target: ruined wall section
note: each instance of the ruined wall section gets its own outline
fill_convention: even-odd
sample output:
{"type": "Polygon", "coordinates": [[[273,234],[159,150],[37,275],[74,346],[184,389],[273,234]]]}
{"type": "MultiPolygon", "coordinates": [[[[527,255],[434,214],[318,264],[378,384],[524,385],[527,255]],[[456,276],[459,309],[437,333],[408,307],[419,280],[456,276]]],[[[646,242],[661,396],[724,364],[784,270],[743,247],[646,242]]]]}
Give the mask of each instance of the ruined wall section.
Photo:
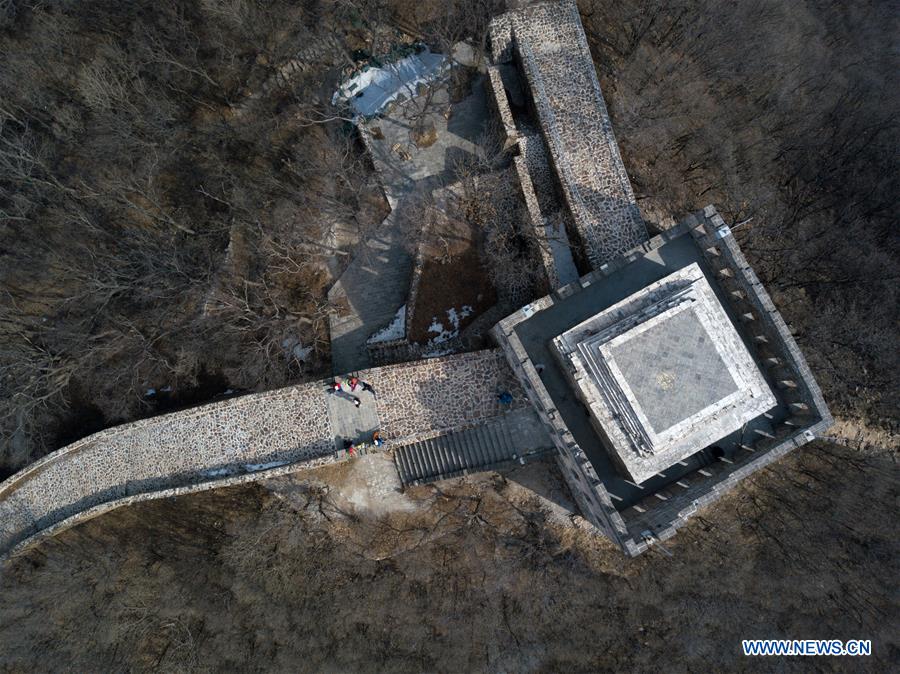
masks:
{"type": "Polygon", "coordinates": [[[570,0],[562,3],[544,3],[504,15],[497,20],[491,35],[495,61],[500,62],[511,59],[511,49],[517,53],[530,88],[540,125],[568,207],[592,265],[596,268],[647,240],[648,236],[621,158],[575,3],[570,0]]]}
{"type": "Polygon", "coordinates": [[[488,76],[486,80],[486,85],[490,95],[489,100],[502,125],[504,136],[502,146],[504,151],[511,151],[518,143],[518,134],[514,118],[505,89],[500,71],[497,67],[492,65],[487,68],[488,76]]]}

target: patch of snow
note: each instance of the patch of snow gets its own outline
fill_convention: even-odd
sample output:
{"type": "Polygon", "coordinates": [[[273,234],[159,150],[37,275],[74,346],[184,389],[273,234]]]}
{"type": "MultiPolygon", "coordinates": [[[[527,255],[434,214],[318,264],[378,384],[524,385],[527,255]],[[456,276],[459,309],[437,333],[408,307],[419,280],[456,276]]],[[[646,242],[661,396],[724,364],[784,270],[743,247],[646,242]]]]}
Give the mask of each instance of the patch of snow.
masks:
{"type": "Polygon", "coordinates": [[[423,353],[423,358],[432,358],[447,355],[454,353],[452,349],[436,349],[423,353]]]}
{"type": "Polygon", "coordinates": [[[312,346],[304,347],[299,343],[294,346],[292,352],[295,358],[296,358],[300,361],[304,361],[304,363],[311,352],[312,352],[313,348],[312,346]]]}
{"type": "Polygon", "coordinates": [[[155,396],[156,392],[156,389],[152,388],[148,388],[145,392],[145,397],[150,397],[155,396]]]}
{"type": "Polygon", "coordinates": [[[414,97],[419,84],[424,84],[437,79],[449,66],[449,62],[444,55],[436,54],[426,48],[419,53],[410,55],[398,61],[379,67],[367,66],[342,84],[332,97],[332,104],[336,105],[342,101],[346,101],[357,116],[371,117],[380,113],[388,103],[403,95],[409,98],[414,97]]]}
{"type": "Polygon", "coordinates": [[[227,468],[220,468],[218,469],[210,469],[202,471],[201,470],[201,474],[206,477],[218,477],[228,475],[232,472],[227,468]]]}
{"type": "Polygon", "coordinates": [[[173,389],[171,385],[166,385],[160,389],[160,392],[171,392],[173,389]]]}
{"type": "Polygon", "coordinates": [[[367,339],[367,344],[372,344],[402,339],[406,333],[406,306],[405,304],[399,308],[391,322],[388,326],[376,332],[367,339]]]}
{"type": "Polygon", "coordinates": [[[428,329],[428,331],[437,335],[428,341],[428,345],[433,346],[443,343],[459,335],[460,320],[471,315],[474,309],[469,305],[463,305],[459,312],[453,306],[446,311],[448,319],[450,325],[450,329],[445,328],[443,323],[438,321],[437,317],[433,317],[432,322],[428,329]]]}
{"type": "Polygon", "coordinates": [[[295,336],[291,335],[282,340],[282,345],[288,358],[293,357],[302,362],[305,362],[308,355],[312,352],[313,348],[312,346],[304,347],[300,339],[295,336]]]}

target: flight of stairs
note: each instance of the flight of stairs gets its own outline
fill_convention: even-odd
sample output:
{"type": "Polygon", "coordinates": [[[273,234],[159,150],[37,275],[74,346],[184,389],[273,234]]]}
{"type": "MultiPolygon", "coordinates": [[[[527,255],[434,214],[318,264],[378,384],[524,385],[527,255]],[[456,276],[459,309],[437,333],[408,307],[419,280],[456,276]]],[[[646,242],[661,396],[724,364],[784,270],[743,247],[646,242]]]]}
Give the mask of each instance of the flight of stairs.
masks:
{"type": "Polygon", "coordinates": [[[545,453],[547,449],[526,449],[524,455],[518,443],[514,440],[504,420],[498,420],[465,430],[441,435],[394,449],[394,458],[403,486],[412,486],[495,468],[507,462],[530,459],[545,453]]]}

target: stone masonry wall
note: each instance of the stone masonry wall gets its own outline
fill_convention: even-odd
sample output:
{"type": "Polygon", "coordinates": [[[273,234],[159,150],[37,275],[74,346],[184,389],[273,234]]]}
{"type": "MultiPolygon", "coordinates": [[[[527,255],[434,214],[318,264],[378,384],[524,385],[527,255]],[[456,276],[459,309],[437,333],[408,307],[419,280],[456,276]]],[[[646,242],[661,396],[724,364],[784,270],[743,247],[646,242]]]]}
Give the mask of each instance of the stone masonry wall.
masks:
{"type": "Polygon", "coordinates": [[[251,473],[243,473],[182,486],[135,494],[103,502],[69,516],[43,529],[30,529],[28,533],[10,548],[0,548],[0,563],[5,558],[11,558],[43,540],[89,520],[119,508],[150,500],[176,497],[208,490],[230,487],[264,479],[274,478],[336,462],[348,460],[350,456],[345,453],[334,453],[272,468],[263,468],[251,473]]]}
{"type": "Polygon", "coordinates": [[[747,263],[731,233],[713,207],[689,216],[684,222],[592,272],[521,309],[499,323],[493,331],[516,375],[528,385],[527,391],[559,450],[560,467],[587,519],[632,556],[647,550],[651,540],[667,540],[700,509],[716,501],[743,479],[826,431],[833,421],[820,391],[799,349],[764,288],[747,263]],[[732,461],[722,459],[692,476],[687,490],[678,486],[647,496],[638,505],[618,513],[590,463],[552,407],[552,400],[543,388],[538,375],[514,332],[515,325],[560,300],[567,298],[606,276],[616,272],[670,240],[686,235],[692,235],[718,276],[738,313],[754,312],[754,317],[745,319],[766,341],[755,340],[763,349],[761,355],[770,354],[768,365],[792,385],[779,385],[779,393],[788,403],[794,415],[776,426],[773,437],[762,437],[744,446],[744,457],[732,461]],[[650,531],[649,541],[643,534],[650,531]]]}
{"type": "Polygon", "coordinates": [[[730,302],[753,338],[754,346],[771,379],[775,380],[778,392],[793,414],[776,426],[771,437],[761,436],[742,445],[742,456],[733,460],[719,459],[718,463],[699,471],[686,489],[670,490],[648,498],[622,514],[630,532],[635,537],[649,530],[657,540],[664,540],[674,535],[698,509],[714,502],[745,478],[825,432],[834,423],[820,390],[800,350],[764,287],[746,261],[729,229],[713,207],[709,205],[705,210],[690,216],[679,226],[681,232],[688,231],[718,276],[718,281],[727,292],[730,302]]]}
{"type": "MultiPolygon", "coordinates": [[[[212,488],[345,459],[344,451],[335,451],[335,435],[331,426],[325,380],[228,400],[105,430],[58,450],[0,483],[0,558],[48,532],[56,532],[108,510],[137,501],[212,488]]],[[[450,356],[363,371],[359,376],[376,388],[378,418],[389,445],[480,424],[505,412],[497,399],[497,391],[508,390],[514,395],[512,407],[527,406],[527,400],[498,349],[450,356]]]]}
{"type": "Polygon", "coordinates": [[[206,481],[214,477],[257,470],[267,464],[303,461],[329,455],[334,447],[321,383],[297,386],[264,394],[247,396],[108,429],[52,453],[0,484],[0,552],[24,537],[101,503],[141,493],[206,481]]]}
{"type": "Polygon", "coordinates": [[[606,536],[621,546],[631,554],[637,554],[634,544],[627,539],[627,529],[585,453],[575,440],[559,413],[515,331],[515,326],[535,313],[553,305],[554,301],[551,296],[546,296],[524,307],[499,323],[492,331],[513,371],[523,384],[541,422],[546,426],[558,453],[557,458],[561,470],[585,518],[606,536]]]}
{"type": "Polygon", "coordinates": [[[567,0],[563,2],[544,3],[506,14],[495,20],[492,36],[495,63],[511,60],[509,33],[513,49],[518,53],[530,88],[541,127],[569,209],[592,264],[598,267],[640,244],[648,238],[614,135],[575,2],[567,0]]]}
{"type": "Polygon", "coordinates": [[[544,234],[544,216],[540,209],[536,193],[528,171],[525,158],[521,155],[513,158],[515,168],[531,225],[535,233],[535,238],[538,242],[538,248],[550,288],[555,288],[559,286],[559,276],[556,268],[556,264],[548,245],[542,241],[544,234]]]}
{"type": "Polygon", "coordinates": [[[487,70],[488,76],[486,80],[486,86],[490,94],[489,100],[493,103],[493,107],[501,122],[504,132],[503,149],[508,150],[516,145],[518,135],[514,118],[512,113],[499,70],[496,66],[488,66],[487,70]]]}

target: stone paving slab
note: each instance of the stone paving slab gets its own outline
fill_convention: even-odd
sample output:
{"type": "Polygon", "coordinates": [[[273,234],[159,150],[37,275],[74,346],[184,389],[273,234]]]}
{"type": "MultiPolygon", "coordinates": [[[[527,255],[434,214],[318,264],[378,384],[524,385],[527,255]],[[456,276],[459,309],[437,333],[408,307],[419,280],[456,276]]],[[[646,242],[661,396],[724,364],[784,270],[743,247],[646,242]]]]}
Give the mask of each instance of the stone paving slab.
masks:
{"type": "Polygon", "coordinates": [[[335,450],[342,450],[344,440],[349,440],[356,444],[363,442],[371,442],[373,432],[379,429],[379,423],[377,403],[372,394],[359,388],[350,393],[349,386],[345,386],[344,395],[336,394],[326,394],[329,419],[334,436],[335,450]],[[355,406],[349,396],[356,396],[361,402],[359,409],[355,406]]]}
{"type": "Polygon", "coordinates": [[[583,239],[592,265],[596,268],[638,245],[648,238],[618,147],[575,2],[568,0],[563,2],[541,3],[499,16],[492,33],[498,37],[494,55],[496,61],[512,60],[511,48],[517,52],[532,95],[540,126],[575,224],[583,239]]]}
{"type": "Polygon", "coordinates": [[[93,435],[49,455],[0,485],[0,551],[17,541],[24,529],[45,527],[98,503],[132,494],[188,484],[239,471],[253,471],[266,464],[295,462],[333,453],[333,441],[322,384],[316,383],[292,387],[264,394],[246,396],[117,427],[93,435]]]}
{"type": "Polygon", "coordinates": [[[523,389],[511,371],[499,349],[493,349],[454,355],[371,369],[360,373],[359,377],[375,386],[383,438],[392,441],[407,440],[422,433],[455,429],[476,424],[499,415],[508,410],[529,405],[523,389]],[[500,404],[496,395],[502,391],[509,391],[514,398],[509,408],[500,404]]]}

